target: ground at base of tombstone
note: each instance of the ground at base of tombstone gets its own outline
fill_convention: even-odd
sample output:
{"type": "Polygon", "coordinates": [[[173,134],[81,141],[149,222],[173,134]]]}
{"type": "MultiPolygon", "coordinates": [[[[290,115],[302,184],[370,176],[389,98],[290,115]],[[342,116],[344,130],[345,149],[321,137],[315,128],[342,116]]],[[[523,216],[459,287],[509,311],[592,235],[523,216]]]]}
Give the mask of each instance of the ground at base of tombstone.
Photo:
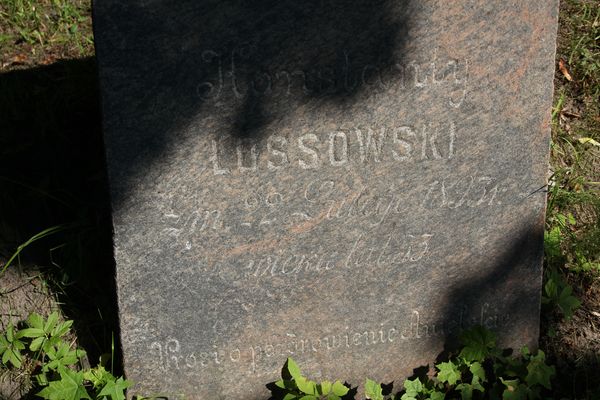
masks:
{"type": "Polygon", "coordinates": [[[600,397],[600,161],[600,43],[597,38],[600,34],[600,3],[594,0],[561,0],[555,84],[554,107],[552,117],[551,177],[549,191],[546,231],[546,251],[545,266],[547,271],[557,270],[573,288],[575,295],[582,303],[569,320],[564,318],[564,314],[554,310],[543,309],[540,345],[549,355],[549,361],[556,365],[558,377],[553,385],[557,398],[588,399],[600,397]],[[553,232],[558,240],[551,244],[553,232]]]}
{"type": "MultiPolygon", "coordinates": [[[[18,267],[8,268],[0,277],[0,332],[4,333],[9,324],[15,325],[19,322],[25,320],[29,314],[35,312],[43,315],[47,315],[54,311],[60,311],[60,307],[56,297],[49,286],[45,276],[36,266],[29,266],[26,271],[18,267]]],[[[7,368],[0,362],[0,399],[7,400],[26,398],[34,386],[32,377],[15,368],[7,368]]],[[[0,265],[4,265],[5,260],[1,260],[0,265]]],[[[76,339],[72,336],[71,340],[76,339]]]]}
{"type": "MultiPolygon", "coordinates": [[[[547,260],[547,267],[559,270],[582,303],[569,320],[553,307],[543,309],[540,345],[557,368],[557,378],[553,381],[555,398],[590,399],[600,395],[600,230],[598,196],[600,185],[600,59],[600,3],[596,0],[562,0],[553,119],[552,174],[547,232],[557,228],[562,238],[559,244],[560,255],[547,260]],[[575,223],[561,227],[572,216],[575,223]]],[[[93,56],[89,2],[84,0],[23,0],[0,1],[0,83],[0,115],[11,115],[0,142],[4,161],[11,160],[8,171],[15,170],[13,160],[28,160],[14,179],[62,199],[65,192],[77,195],[77,204],[86,206],[82,213],[92,217],[104,213],[96,211],[98,192],[89,190],[90,181],[103,171],[102,156],[90,155],[90,144],[71,140],[71,136],[85,132],[101,142],[99,127],[81,125],[82,121],[97,124],[98,106],[97,94],[71,90],[70,86],[87,89],[88,83],[96,80],[95,71],[87,61],[52,66],[53,61],[93,56]],[[77,162],[87,162],[83,170],[92,172],[87,177],[75,174],[71,165],[38,154],[46,155],[62,144],[76,147],[64,153],[49,154],[55,158],[72,158],[74,151],[83,154],[77,162]],[[65,88],[70,89],[60,98],[78,106],[66,113],[61,104],[49,95],[57,92],[62,94],[65,88]],[[31,171],[44,170],[62,178],[56,181],[27,172],[28,167],[31,171]],[[48,93],[48,101],[39,94],[48,93]],[[56,145],[48,150],[49,141],[56,145]],[[32,79],[35,84],[22,84],[32,79]]],[[[81,216],[80,209],[71,209],[67,215],[60,205],[44,196],[34,213],[29,208],[30,220],[8,220],[13,204],[34,204],[28,188],[7,182],[4,175],[0,181],[0,208],[3,214],[0,239],[11,238],[11,244],[0,249],[0,254],[9,255],[16,245],[51,225],[40,216],[44,213],[65,216],[65,223],[81,216]]],[[[31,293],[13,298],[11,304],[19,306],[21,315],[25,315],[47,300],[33,300],[42,286],[35,286],[31,293]]],[[[0,290],[23,284],[35,284],[30,275],[16,276],[14,267],[10,267],[11,275],[0,276],[0,290]]],[[[100,315],[94,321],[87,320],[88,330],[99,337],[89,341],[105,344],[106,330],[105,323],[100,315]]],[[[106,297],[113,296],[110,289],[105,289],[106,297]]],[[[0,370],[0,393],[2,393],[2,374],[0,370]]],[[[0,307],[8,302],[0,297],[0,307]]],[[[64,308],[76,308],[72,303],[64,308]]],[[[99,224],[110,224],[106,219],[99,224]]]]}
{"type": "Polygon", "coordinates": [[[571,318],[567,320],[560,313],[549,311],[542,315],[542,330],[543,334],[540,339],[540,346],[548,355],[548,362],[555,365],[558,374],[553,381],[553,391],[558,398],[581,399],[593,399],[600,395],[600,281],[585,278],[578,282],[571,281],[582,304],[573,314],[571,318]]]}

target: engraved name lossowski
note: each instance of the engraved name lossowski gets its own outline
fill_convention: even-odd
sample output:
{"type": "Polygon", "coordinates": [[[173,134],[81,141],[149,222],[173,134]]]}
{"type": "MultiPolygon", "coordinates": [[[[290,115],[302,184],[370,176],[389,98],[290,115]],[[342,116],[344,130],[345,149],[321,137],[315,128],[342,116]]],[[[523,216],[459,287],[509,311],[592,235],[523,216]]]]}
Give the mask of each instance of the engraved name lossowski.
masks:
{"type": "Polygon", "coordinates": [[[400,125],[393,127],[373,127],[331,131],[325,134],[305,133],[296,137],[288,137],[281,135],[272,135],[267,138],[265,147],[256,139],[212,138],[210,145],[210,168],[215,176],[221,176],[236,173],[256,173],[261,170],[277,170],[294,167],[306,170],[320,168],[324,166],[341,167],[386,162],[410,162],[432,160],[451,160],[455,157],[456,124],[452,120],[442,125],[424,124],[414,126],[400,125]]]}
{"type": "Polygon", "coordinates": [[[447,94],[446,102],[451,107],[457,108],[461,106],[468,92],[469,68],[469,59],[451,59],[439,60],[438,50],[434,49],[431,56],[421,61],[413,60],[406,62],[388,62],[385,66],[372,64],[357,65],[346,51],[333,65],[273,70],[266,67],[252,67],[253,61],[258,53],[256,45],[246,44],[227,52],[207,50],[202,53],[200,66],[212,78],[198,84],[196,88],[197,95],[203,100],[216,102],[225,96],[232,95],[236,98],[271,96],[281,95],[288,96],[298,93],[310,96],[351,93],[358,87],[379,91],[384,91],[395,85],[402,89],[411,90],[422,90],[436,88],[442,88],[447,94]]]}
{"type": "Polygon", "coordinates": [[[425,321],[418,310],[414,310],[399,324],[381,323],[377,326],[358,329],[347,326],[340,332],[332,332],[315,337],[311,337],[289,332],[282,336],[267,339],[262,343],[252,343],[242,347],[230,347],[226,345],[217,345],[221,337],[217,336],[210,348],[193,351],[194,344],[185,345],[186,350],[179,339],[171,337],[150,343],[148,350],[153,353],[156,367],[163,371],[178,370],[191,372],[211,367],[232,366],[237,365],[248,373],[259,375],[276,374],[280,365],[273,366],[273,362],[278,363],[288,357],[336,351],[361,347],[384,346],[390,349],[399,344],[414,341],[445,337],[477,324],[493,330],[502,328],[510,322],[510,316],[499,311],[488,303],[483,303],[472,315],[463,307],[458,313],[447,320],[435,322],[425,321]]]}

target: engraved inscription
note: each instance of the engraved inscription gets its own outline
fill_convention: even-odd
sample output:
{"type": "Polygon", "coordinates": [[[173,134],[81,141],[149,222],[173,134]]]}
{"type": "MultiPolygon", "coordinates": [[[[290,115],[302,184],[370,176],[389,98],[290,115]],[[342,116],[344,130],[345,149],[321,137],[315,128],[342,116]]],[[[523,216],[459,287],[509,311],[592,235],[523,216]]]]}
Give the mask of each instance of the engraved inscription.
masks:
{"type": "MultiPolygon", "coordinates": [[[[175,210],[164,213],[163,218],[165,225],[162,229],[163,234],[184,245],[189,250],[193,245],[193,237],[217,236],[236,227],[247,229],[269,229],[275,227],[288,229],[294,232],[306,229],[312,229],[320,224],[331,223],[351,224],[359,222],[369,228],[375,228],[391,221],[406,218],[406,199],[408,195],[417,200],[421,210],[472,208],[472,209],[498,207],[505,201],[508,183],[493,177],[467,175],[442,177],[422,184],[417,189],[404,186],[401,182],[391,184],[385,189],[377,189],[363,184],[349,193],[344,192],[340,183],[333,179],[317,179],[297,188],[278,189],[271,182],[250,192],[238,203],[232,203],[221,209],[198,209],[186,214],[175,210]],[[302,223],[309,223],[305,228],[302,223]]],[[[322,256],[306,255],[308,259],[322,256]]],[[[518,196],[510,201],[517,201],[522,198],[518,196]]],[[[301,259],[303,255],[294,255],[301,259]]]]}
{"type": "Polygon", "coordinates": [[[391,234],[381,243],[367,241],[361,234],[352,245],[349,251],[341,252],[336,251],[326,252],[321,249],[314,253],[308,254],[287,253],[283,252],[250,259],[246,264],[243,274],[245,278],[261,278],[277,276],[318,274],[330,271],[373,266],[391,268],[408,263],[414,263],[421,260],[428,254],[433,234],[409,235],[399,238],[398,235],[391,234]]]}
{"type": "Polygon", "coordinates": [[[436,180],[430,184],[422,203],[423,208],[448,208],[453,209],[463,207],[487,207],[501,205],[501,201],[497,199],[499,192],[506,192],[506,188],[499,187],[498,183],[494,178],[486,176],[477,177],[471,176],[463,178],[446,179],[440,181],[436,180]]]}
{"type": "Polygon", "coordinates": [[[253,139],[237,140],[232,143],[232,139],[215,138],[211,140],[209,161],[214,175],[226,175],[234,173],[255,173],[261,170],[278,170],[283,168],[318,169],[324,166],[337,167],[345,167],[350,165],[357,167],[384,162],[419,162],[433,160],[450,160],[455,157],[456,143],[456,125],[452,120],[444,124],[399,125],[394,127],[372,127],[333,131],[324,134],[306,133],[294,138],[277,135],[272,135],[267,139],[266,148],[253,139]],[[228,154],[233,146],[235,150],[235,158],[228,154]]]}
{"type": "Polygon", "coordinates": [[[172,369],[179,370],[198,370],[211,366],[236,365],[252,374],[273,373],[268,370],[270,363],[265,363],[269,358],[276,357],[282,358],[306,354],[350,350],[357,347],[384,346],[390,349],[407,342],[451,335],[471,326],[478,324],[492,330],[499,329],[510,323],[510,315],[501,313],[489,303],[483,303],[473,315],[463,308],[455,315],[450,318],[438,321],[427,318],[418,310],[413,310],[404,319],[395,324],[383,323],[361,329],[347,326],[340,332],[330,332],[322,335],[310,337],[291,332],[286,333],[284,337],[274,337],[261,343],[250,343],[244,346],[234,347],[226,344],[214,345],[209,349],[202,349],[198,351],[183,351],[179,340],[170,337],[163,341],[152,342],[149,346],[158,368],[164,371],[172,369]]]}
{"type": "Polygon", "coordinates": [[[210,81],[199,82],[196,88],[196,93],[202,100],[217,102],[224,96],[232,95],[239,100],[248,97],[257,98],[267,96],[288,96],[296,94],[316,96],[350,93],[360,85],[377,92],[383,92],[395,84],[402,89],[420,90],[438,88],[444,89],[447,105],[454,108],[459,108],[466,98],[468,91],[470,61],[466,59],[453,59],[439,60],[438,49],[434,49],[430,57],[420,61],[414,60],[406,62],[391,62],[386,68],[371,64],[357,65],[346,51],[342,53],[337,64],[318,67],[307,70],[279,70],[267,67],[258,71],[247,72],[244,66],[258,56],[258,44],[248,43],[237,47],[228,53],[211,50],[207,50],[202,53],[199,67],[211,72],[215,78],[210,81]]]}

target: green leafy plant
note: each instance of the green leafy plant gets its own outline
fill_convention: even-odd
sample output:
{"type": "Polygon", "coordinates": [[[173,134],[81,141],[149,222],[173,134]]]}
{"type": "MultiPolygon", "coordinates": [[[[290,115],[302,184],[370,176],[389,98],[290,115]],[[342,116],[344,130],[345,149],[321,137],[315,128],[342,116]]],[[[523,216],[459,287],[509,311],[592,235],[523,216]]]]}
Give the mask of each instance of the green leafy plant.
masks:
{"type": "Polygon", "coordinates": [[[23,324],[24,328],[17,330],[12,324],[7,326],[6,332],[0,334],[0,353],[2,357],[1,361],[3,366],[22,369],[27,373],[35,377],[39,391],[37,395],[42,398],[50,400],[78,400],[82,399],[99,400],[125,400],[125,390],[130,386],[132,382],[114,376],[101,365],[87,370],[80,370],[80,361],[86,355],[85,351],[76,347],[67,340],[73,321],[60,322],[58,312],[53,312],[45,319],[37,313],[32,313],[23,324]]]}
{"type": "MultiPolygon", "coordinates": [[[[395,394],[384,392],[382,385],[372,379],[366,379],[364,387],[365,397],[370,400],[436,400],[453,399],[470,400],[474,399],[513,400],[536,400],[544,398],[544,392],[551,389],[551,380],[555,373],[555,368],[547,364],[544,352],[540,350],[534,353],[530,352],[527,347],[523,347],[517,357],[513,357],[505,350],[500,350],[497,346],[496,337],[494,333],[480,326],[476,326],[462,333],[460,339],[463,345],[461,350],[447,360],[436,364],[434,377],[420,377],[404,380],[402,391],[395,394]]],[[[299,367],[292,359],[288,359],[282,371],[282,379],[274,383],[281,392],[279,396],[273,396],[277,399],[294,400],[337,399],[348,393],[348,388],[338,381],[333,385],[326,381],[320,384],[310,381],[301,375],[299,367]],[[337,384],[340,391],[336,393],[332,389],[337,384]]]]}
{"type": "Polygon", "coordinates": [[[314,382],[303,376],[297,364],[292,358],[288,358],[282,370],[282,379],[278,380],[274,384],[278,389],[274,396],[283,400],[339,400],[348,393],[349,388],[339,381],[332,382],[328,381],[323,381],[320,383],[314,382]]]}
{"type": "Polygon", "coordinates": [[[13,324],[9,324],[4,335],[0,335],[0,354],[2,357],[2,363],[6,365],[10,363],[17,368],[21,367],[23,357],[21,351],[25,349],[25,345],[23,341],[20,340],[23,335],[19,332],[15,333],[13,324]]]}
{"type": "Polygon", "coordinates": [[[541,350],[533,354],[524,346],[519,357],[506,356],[506,351],[501,351],[496,344],[496,338],[494,333],[480,326],[477,326],[462,333],[460,337],[463,347],[456,357],[452,357],[447,361],[436,364],[437,375],[423,382],[418,378],[414,380],[408,380],[404,382],[405,393],[401,396],[401,400],[433,399],[438,400],[447,398],[467,400],[479,398],[502,399],[506,400],[517,399],[532,400],[541,399],[543,390],[552,388],[550,381],[555,372],[554,367],[546,364],[545,355],[541,350]]]}
{"type": "Polygon", "coordinates": [[[570,319],[577,308],[580,307],[581,303],[573,294],[573,289],[565,280],[563,276],[558,272],[552,269],[546,271],[546,281],[543,289],[542,304],[549,304],[557,307],[564,314],[565,318],[570,319]]]}
{"type": "Polygon", "coordinates": [[[375,381],[372,380],[367,378],[365,384],[365,395],[367,399],[374,400],[382,400],[384,399],[383,390],[380,384],[375,381]]]}

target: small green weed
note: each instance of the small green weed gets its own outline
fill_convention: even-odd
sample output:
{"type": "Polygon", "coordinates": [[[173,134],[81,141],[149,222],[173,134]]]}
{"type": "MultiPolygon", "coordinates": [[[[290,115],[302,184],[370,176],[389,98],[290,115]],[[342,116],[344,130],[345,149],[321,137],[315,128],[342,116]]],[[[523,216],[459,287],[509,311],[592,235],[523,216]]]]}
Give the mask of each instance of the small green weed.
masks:
{"type": "MultiPolygon", "coordinates": [[[[457,355],[435,365],[436,372],[434,377],[417,378],[404,380],[402,391],[394,394],[389,386],[385,391],[382,385],[371,379],[366,379],[364,386],[365,398],[372,400],[433,400],[456,399],[467,400],[476,399],[531,400],[543,399],[546,392],[551,389],[551,381],[555,373],[555,368],[546,363],[545,354],[540,350],[535,353],[530,352],[525,346],[517,357],[513,357],[506,351],[502,351],[496,346],[496,334],[482,327],[478,326],[463,332],[460,338],[463,346],[457,355]]],[[[282,371],[282,379],[276,382],[272,391],[273,399],[292,400],[336,400],[348,395],[350,389],[339,381],[332,383],[326,380],[319,384],[302,376],[296,363],[289,357],[282,371]]]]}
{"type": "Polygon", "coordinates": [[[542,304],[551,305],[559,308],[565,318],[570,319],[573,315],[573,313],[582,303],[574,296],[572,287],[567,283],[562,275],[555,270],[550,269],[546,271],[546,280],[543,291],[542,304]]]}
{"type": "Polygon", "coordinates": [[[339,381],[332,382],[328,381],[324,381],[320,383],[315,382],[308,379],[302,375],[300,369],[296,363],[292,358],[288,358],[282,370],[282,379],[275,382],[275,386],[279,389],[282,400],[339,400],[348,393],[349,389],[339,381]]]}
{"type": "Polygon", "coordinates": [[[521,350],[519,357],[506,356],[504,352],[497,348],[495,334],[481,327],[475,327],[461,334],[461,340],[464,346],[458,356],[450,358],[447,362],[436,363],[436,374],[433,378],[406,380],[404,384],[404,393],[398,398],[402,400],[441,399],[460,399],[464,400],[485,398],[510,400],[519,399],[528,400],[542,399],[544,390],[551,390],[551,379],[555,374],[555,368],[546,364],[545,355],[541,350],[534,354],[525,347],[521,350]]]}
{"type": "Polygon", "coordinates": [[[6,368],[17,368],[34,377],[37,383],[37,396],[50,400],[77,400],[82,399],[125,400],[125,391],[127,387],[131,386],[131,382],[114,376],[101,365],[87,370],[77,370],[81,360],[85,355],[85,351],[74,346],[66,340],[74,321],[59,322],[59,313],[53,312],[45,319],[37,313],[32,313],[23,324],[23,329],[17,329],[12,324],[8,325],[6,332],[0,335],[0,353],[2,365],[6,368]]]}
{"type": "MultiPolygon", "coordinates": [[[[594,222],[595,214],[600,215],[600,199],[595,193],[582,190],[578,191],[560,188],[555,186],[552,190],[549,198],[545,237],[545,254],[547,263],[550,267],[557,268],[565,267],[574,272],[600,272],[600,241],[596,240],[600,237],[600,220],[594,222]],[[581,221],[585,215],[591,215],[589,222],[581,221]],[[579,219],[575,217],[575,213],[581,215],[579,219]]],[[[571,181],[572,186],[578,186],[578,182],[571,181]]]]}

